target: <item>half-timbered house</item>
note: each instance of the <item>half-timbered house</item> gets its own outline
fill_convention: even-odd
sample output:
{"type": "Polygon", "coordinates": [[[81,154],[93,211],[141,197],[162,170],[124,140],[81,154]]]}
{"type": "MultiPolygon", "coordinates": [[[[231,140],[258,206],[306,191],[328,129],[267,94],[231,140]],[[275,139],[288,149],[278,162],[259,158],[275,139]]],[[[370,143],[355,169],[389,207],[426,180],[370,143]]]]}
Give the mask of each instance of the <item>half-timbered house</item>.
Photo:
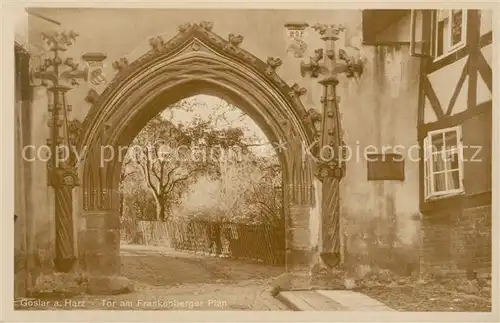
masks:
{"type": "Polygon", "coordinates": [[[364,39],[366,45],[391,45],[409,44],[411,55],[420,59],[418,106],[400,107],[418,110],[418,117],[415,124],[417,128],[419,148],[419,201],[421,217],[421,243],[420,266],[421,272],[468,272],[473,274],[491,267],[492,132],[492,10],[447,9],[443,10],[365,10],[363,15],[364,39]]]}

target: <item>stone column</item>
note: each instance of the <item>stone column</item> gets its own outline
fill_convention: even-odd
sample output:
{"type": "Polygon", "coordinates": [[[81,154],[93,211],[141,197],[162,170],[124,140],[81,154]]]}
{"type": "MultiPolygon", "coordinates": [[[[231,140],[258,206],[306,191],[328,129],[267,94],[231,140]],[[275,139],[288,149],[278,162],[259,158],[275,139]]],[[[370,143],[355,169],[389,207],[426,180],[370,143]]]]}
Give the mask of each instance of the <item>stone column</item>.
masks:
{"type": "MultiPolygon", "coordinates": [[[[323,77],[318,81],[322,86],[323,93],[321,97],[322,109],[321,117],[311,116],[321,120],[319,143],[314,150],[316,176],[321,182],[321,211],[319,231],[319,243],[317,263],[312,274],[321,279],[321,275],[316,275],[323,269],[331,272],[341,263],[340,240],[340,182],[345,174],[345,165],[342,136],[341,117],[339,111],[339,99],[336,93],[336,87],[338,83],[338,74],[345,73],[349,77],[362,73],[362,65],[360,61],[348,56],[345,51],[335,49],[335,43],[339,38],[339,34],[346,29],[342,26],[336,25],[316,24],[312,28],[318,32],[326,47],[314,50],[314,56],[310,57],[308,63],[302,62],[301,67],[302,77],[307,73],[314,78],[323,77]]],[[[320,286],[340,284],[339,277],[332,277],[327,275],[327,279],[316,284],[320,286]]]]}
{"type": "Polygon", "coordinates": [[[130,292],[133,288],[132,282],[125,278],[120,276],[120,226],[119,207],[117,191],[109,189],[109,179],[106,174],[112,171],[113,167],[101,167],[99,141],[90,150],[83,169],[83,207],[82,216],[84,220],[84,227],[81,233],[82,237],[78,240],[84,245],[80,248],[80,256],[83,261],[88,281],[88,294],[109,295],[130,292]]]}

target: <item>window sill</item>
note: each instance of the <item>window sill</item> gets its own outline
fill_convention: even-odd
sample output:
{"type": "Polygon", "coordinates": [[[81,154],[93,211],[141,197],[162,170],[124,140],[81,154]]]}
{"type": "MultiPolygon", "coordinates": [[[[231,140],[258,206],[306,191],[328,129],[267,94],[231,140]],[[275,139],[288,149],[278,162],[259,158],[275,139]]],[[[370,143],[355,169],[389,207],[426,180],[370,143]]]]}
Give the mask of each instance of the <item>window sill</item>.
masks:
{"type": "Polygon", "coordinates": [[[460,196],[461,195],[465,195],[465,191],[463,190],[456,190],[458,191],[453,191],[448,193],[434,196],[429,196],[431,197],[426,198],[424,202],[431,202],[433,201],[446,199],[452,197],[460,196]]]}

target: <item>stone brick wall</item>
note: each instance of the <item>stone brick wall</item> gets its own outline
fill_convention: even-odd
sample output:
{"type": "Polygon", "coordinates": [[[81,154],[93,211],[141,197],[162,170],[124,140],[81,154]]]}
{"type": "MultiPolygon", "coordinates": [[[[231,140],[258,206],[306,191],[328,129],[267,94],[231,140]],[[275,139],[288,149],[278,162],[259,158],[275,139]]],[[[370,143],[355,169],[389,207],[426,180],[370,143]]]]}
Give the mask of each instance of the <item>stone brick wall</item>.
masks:
{"type": "Polygon", "coordinates": [[[463,273],[471,270],[476,272],[486,270],[491,272],[491,204],[482,206],[462,209],[449,209],[432,213],[424,214],[422,218],[421,235],[421,274],[440,273],[463,273]]]}

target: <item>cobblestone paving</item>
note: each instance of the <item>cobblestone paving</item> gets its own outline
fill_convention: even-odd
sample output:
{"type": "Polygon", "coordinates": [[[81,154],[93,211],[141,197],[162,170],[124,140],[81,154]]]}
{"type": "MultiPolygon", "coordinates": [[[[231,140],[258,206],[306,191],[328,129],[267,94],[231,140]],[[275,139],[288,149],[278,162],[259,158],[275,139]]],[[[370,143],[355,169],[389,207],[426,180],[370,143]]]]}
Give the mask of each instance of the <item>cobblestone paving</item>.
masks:
{"type": "Polygon", "coordinates": [[[287,310],[285,306],[269,294],[269,284],[273,278],[283,273],[284,268],[279,266],[270,266],[252,262],[213,257],[175,251],[163,248],[125,245],[122,249],[122,263],[121,274],[135,282],[135,289],[132,293],[110,296],[81,295],[69,298],[55,297],[48,303],[31,306],[18,304],[17,309],[51,309],[80,310],[84,309],[125,310],[274,310],[287,310]]]}

